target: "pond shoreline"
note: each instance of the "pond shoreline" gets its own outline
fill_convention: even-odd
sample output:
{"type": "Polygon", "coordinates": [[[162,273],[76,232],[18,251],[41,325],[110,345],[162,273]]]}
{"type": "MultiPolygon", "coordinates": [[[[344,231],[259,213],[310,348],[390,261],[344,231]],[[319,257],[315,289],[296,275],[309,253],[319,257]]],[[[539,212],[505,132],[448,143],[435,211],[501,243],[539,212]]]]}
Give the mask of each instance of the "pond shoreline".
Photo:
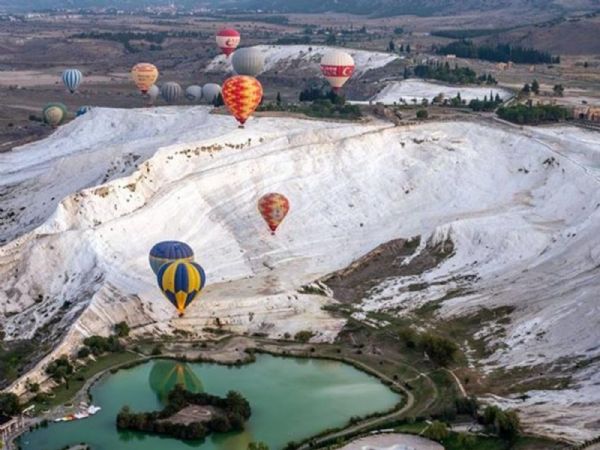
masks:
{"type": "MultiPolygon", "coordinates": [[[[154,360],[168,360],[189,363],[202,363],[233,367],[239,367],[256,363],[256,354],[264,354],[279,358],[312,359],[333,361],[348,365],[369,376],[375,378],[393,392],[400,396],[401,401],[390,409],[373,413],[358,419],[359,424],[366,421],[371,422],[375,419],[388,419],[401,414],[412,406],[413,401],[411,393],[398,383],[388,378],[384,375],[361,363],[350,358],[329,356],[310,352],[313,345],[287,341],[281,342],[269,339],[229,335],[211,343],[215,346],[197,351],[190,350],[186,352],[170,350],[158,355],[146,355],[136,352],[139,358],[134,360],[108,367],[86,380],[84,385],[73,395],[72,399],[80,399],[82,395],[89,403],[93,401],[92,389],[107,376],[115,374],[123,370],[131,369],[154,360]],[[234,352],[230,351],[232,346],[236,346],[234,352]]],[[[347,429],[356,429],[356,420],[333,429],[327,429],[303,439],[300,443],[309,442],[322,436],[327,436],[333,432],[340,433],[347,429]]],[[[60,414],[61,405],[53,408],[44,416],[47,421],[60,414]]],[[[29,427],[25,427],[19,435],[13,437],[11,444],[14,449],[15,442],[18,438],[29,431],[29,427]]]]}

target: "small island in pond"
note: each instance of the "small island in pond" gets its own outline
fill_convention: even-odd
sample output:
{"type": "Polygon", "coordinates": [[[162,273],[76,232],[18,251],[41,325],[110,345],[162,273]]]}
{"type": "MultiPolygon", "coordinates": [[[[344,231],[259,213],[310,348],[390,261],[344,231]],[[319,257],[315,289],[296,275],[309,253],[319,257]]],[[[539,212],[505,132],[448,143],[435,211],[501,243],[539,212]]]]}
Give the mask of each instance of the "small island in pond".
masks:
{"type": "Polygon", "coordinates": [[[166,407],[162,411],[133,413],[128,406],[124,406],[117,415],[116,424],[119,430],[138,431],[165,435],[184,440],[194,440],[203,438],[213,432],[241,431],[251,414],[251,408],[248,402],[240,393],[230,390],[225,398],[203,393],[192,393],[184,389],[181,385],[177,385],[169,394],[166,407]]]}

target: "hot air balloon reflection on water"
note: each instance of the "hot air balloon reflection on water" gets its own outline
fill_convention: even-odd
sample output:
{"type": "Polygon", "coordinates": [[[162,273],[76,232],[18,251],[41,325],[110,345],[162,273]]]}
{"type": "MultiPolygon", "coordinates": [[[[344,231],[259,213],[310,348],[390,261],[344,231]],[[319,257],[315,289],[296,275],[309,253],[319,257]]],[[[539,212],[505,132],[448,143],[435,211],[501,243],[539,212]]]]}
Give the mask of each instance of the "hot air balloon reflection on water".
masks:
{"type": "Polygon", "coordinates": [[[289,200],[284,195],[277,193],[268,193],[260,198],[258,202],[258,210],[269,227],[273,236],[277,229],[288,213],[290,207],[289,200]]]}
{"type": "Polygon", "coordinates": [[[184,314],[186,309],[195,299],[205,286],[206,282],[206,276],[202,267],[196,263],[183,261],[178,260],[174,262],[162,265],[159,270],[157,276],[158,285],[166,299],[175,306],[181,318],[184,314]]]}
{"type": "Polygon", "coordinates": [[[200,393],[205,391],[201,380],[193,370],[189,364],[170,360],[156,360],[153,365],[149,375],[149,383],[152,390],[157,396],[161,403],[165,404],[169,393],[174,389],[176,385],[181,385],[188,391],[195,393],[200,393]]]}

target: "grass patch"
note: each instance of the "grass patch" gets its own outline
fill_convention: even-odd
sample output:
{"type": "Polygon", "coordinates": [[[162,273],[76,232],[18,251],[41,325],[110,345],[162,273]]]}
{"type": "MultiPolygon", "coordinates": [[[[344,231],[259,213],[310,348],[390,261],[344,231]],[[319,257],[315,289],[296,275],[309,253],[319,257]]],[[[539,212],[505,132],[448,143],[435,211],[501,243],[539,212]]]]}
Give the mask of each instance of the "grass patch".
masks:
{"type": "Polygon", "coordinates": [[[120,353],[113,353],[104,355],[99,357],[93,362],[75,371],[69,381],[68,389],[66,383],[64,383],[52,390],[44,401],[40,402],[33,401],[30,403],[36,406],[36,411],[47,409],[61,405],[72,400],[79,390],[84,386],[85,382],[97,374],[109,368],[123,364],[132,362],[139,359],[139,355],[127,351],[120,353]]]}

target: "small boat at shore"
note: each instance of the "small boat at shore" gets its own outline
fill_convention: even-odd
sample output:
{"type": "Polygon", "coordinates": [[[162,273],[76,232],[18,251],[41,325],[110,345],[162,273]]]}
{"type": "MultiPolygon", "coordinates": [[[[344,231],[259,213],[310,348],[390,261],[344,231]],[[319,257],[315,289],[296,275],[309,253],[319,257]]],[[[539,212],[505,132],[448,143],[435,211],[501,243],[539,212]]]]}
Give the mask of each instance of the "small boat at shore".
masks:
{"type": "Polygon", "coordinates": [[[68,415],[55,419],[54,422],[67,422],[75,420],[79,420],[84,419],[96,414],[97,412],[101,410],[101,407],[93,405],[90,406],[77,413],[68,415]]]}

